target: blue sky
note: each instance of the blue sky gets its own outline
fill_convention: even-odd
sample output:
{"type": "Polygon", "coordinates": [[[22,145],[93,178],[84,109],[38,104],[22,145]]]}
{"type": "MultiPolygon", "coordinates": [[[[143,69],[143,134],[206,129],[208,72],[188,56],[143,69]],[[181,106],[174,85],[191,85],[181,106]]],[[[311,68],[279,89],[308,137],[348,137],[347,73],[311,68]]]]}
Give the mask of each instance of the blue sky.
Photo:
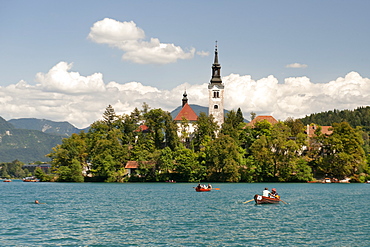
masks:
{"type": "Polygon", "coordinates": [[[57,121],[69,121],[79,127],[83,127],[99,118],[108,104],[115,106],[116,112],[126,113],[146,101],[154,108],[159,107],[171,111],[181,104],[182,91],[187,88],[190,103],[208,106],[202,85],[210,81],[215,41],[217,39],[222,73],[227,90],[229,84],[229,104],[224,104],[231,109],[241,107],[247,119],[250,111],[271,115],[282,120],[289,116],[298,117],[324,110],[353,108],[367,104],[370,100],[367,90],[370,73],[370,50],[368,45],[370,32],[370,1],[275,1],[125,1],[0,1],[0,87],[0,115],[6,119],[26,117],[46,118],[57,121]],[[172,48],[161,54],[149,49],[155,45],[153,39],[159,44],[172,48]],[[292,84],[286,84],[286,78],[295,78],[293,84],[302,91],[291,93],[292,84]],[[238,95],[238,82],[250,91],[238,95]],[[113,26],[135,29],[122,36],[122,28],[114,30],[113,26]],[[89,111],[77,105],[89,103],[89,111]],[[305,98],[300,101],[290,97],[297,96],[305,98]],[[77,121],[82,111],[87,114],[77,121]],[[314,107],[306,107],[313,102],[317,102],[314,107]],[[246,99],[233,102],[236,97],[246,99]],[[322,99],[323,89],[327,98],[322,99]],[[119,93],[112,96],[112,90],[119,93]]]}

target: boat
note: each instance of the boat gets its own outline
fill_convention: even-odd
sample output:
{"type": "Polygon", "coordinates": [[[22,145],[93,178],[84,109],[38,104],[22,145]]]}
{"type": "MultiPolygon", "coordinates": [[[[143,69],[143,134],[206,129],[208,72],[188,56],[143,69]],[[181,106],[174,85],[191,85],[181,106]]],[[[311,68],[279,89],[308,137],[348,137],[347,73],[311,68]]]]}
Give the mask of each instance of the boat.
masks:
{"type": "Polygon", "coordinates": [[[208,192],[212,190],[212,188],[204,188],[200,187],[199,189],[199,187],[195,187],[195,190],[198,192],[208,192]]]}
{"type": "Polygon", "coordinates": [[[39,182],[39,180],[37,178],[33,177],[26,177],[21,180],[24,182],[39,182]]]}
{"type": "Polygon", "coordinates": [[[3,182],[12,182],[12,180],[8,179],[4,179],[3,182]]]}
{"type": "Polygon", "coordinates": [[[276,204],[280,202],[280,199],[278,198],[265,197],[261,195],[256,194],[254,197],[254,199],[257,205],[258,204],[276,204]]]}

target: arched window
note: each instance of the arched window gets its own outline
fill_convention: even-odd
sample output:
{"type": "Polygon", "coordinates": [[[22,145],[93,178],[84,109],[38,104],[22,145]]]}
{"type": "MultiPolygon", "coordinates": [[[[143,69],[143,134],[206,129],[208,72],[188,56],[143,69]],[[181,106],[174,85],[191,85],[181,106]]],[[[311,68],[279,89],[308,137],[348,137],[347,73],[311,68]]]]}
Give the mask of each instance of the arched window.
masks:
{"type": "Polygon", "coordinates": [[[219,98],[220,96],[219,95],[219,91],[214,91],[213,94],[213,98],[219,98]]]}
{"type": "Polygon", "coordinates": [[[214,109],[218,109],[218,105],[214,105],[214,109]]]}

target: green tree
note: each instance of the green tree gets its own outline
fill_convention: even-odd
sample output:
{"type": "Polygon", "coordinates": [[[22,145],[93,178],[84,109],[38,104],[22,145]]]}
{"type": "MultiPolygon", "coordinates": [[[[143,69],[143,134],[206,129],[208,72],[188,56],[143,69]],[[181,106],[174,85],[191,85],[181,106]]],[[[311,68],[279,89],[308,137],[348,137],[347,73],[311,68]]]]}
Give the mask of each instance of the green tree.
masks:
{"type": "Polygon", "coordinates": [[[198,119],[195,124],[194,139],[193,138],[194,147],[196,151],[199,151],[201,147],[201,143],[203,143],[205,139],[211,138],[209,139],[214,140],[219,130],[219,127],[213,116],[213,115],[208,116],[203,112],[201,112],[198,117],[198,119]]]}
{"type": "Polygon", "coordinates": [[[39,167],[37,167],[34,172],[36,179],[37,177],[40,181],[41,182],[49,182],[53,181],[54,178],[52,174],[48,174],[45,172],[39,167]]]}
{"type": "Polygon", "coordinates": [[[289,118],[285,120],[284,124],[288,126],[289,127],[291,131],[291,135],[295,137],[299,134],[303,133],[305,129],[305,127],[302,122],[302,121],[298,119],[289,118]]]}
{"type": "Polygon", "coordinates": [[[366,162],[365,153],[363,149],[363,139],[361,133],[361,129],[354,129],[346,122],[333,124],[333,133],[329,137],[324,139],[323,143],[323,154],[319,160],[319,167],[324,173],[329,174],[339,179],[346,177],[349,177],[362,172],[366,169],[366,162]]]}
{"type": "Polygon", "coordinates": [[[212,141],[208,150],[206,150],[206,159],[207,175],[207,179],[211,181],[234,182],[240,181],[241,177],[240,170],[241,164],[243,164],[243,158],[242,151],[237,145],[234,139],[229,136],[221,134],[219,137],[212,141]]]}
{"type": "Polygon", "coordinates": [[[68,138],[64,138],[61,145],[58,145],[52,149],[52,152],[46,155],[52,159],[51,163],[53,172],[59,175],[58,181],[79,182],[83,180],[82,169],[87,167],[87,158],[88,154],[87,152],[86,135],[83,131],[79,134],[72,134],[72,136],[68,138]],[[79,163],[79,167],[77,171],[81,173],[77,176],[75,175],[76,163],[77,162],[79,163]],[[72,178],[74,180],[68,180],[72,178]]]}
{"type": "Polygon", "coordinates": [[[89,159],[91,163],[91,171],[99,180],[109,182],[118,182],[122,180],[121,175],[120,175],[128,156],[127,146],[122,145],[122,131],[116,128],[109,130],[109,126],[101,121],[96,121],[91,127],[88,134],[89,159]]]}
{"type": "Polygon", "coordinates": [[[2,164],[1,166],[0,173],[0,177],[5,178],[11,178],[11,177],[8,172],[8,168],[7,164],[2,164]]]}
{"type": "Polygon", "coordinates": [[[110,104],[106,109],[103,115],[104,122],[106,123],[109,129],[111,129],[113,128],[113,124],[115,121],[117,117],[115,113],[115,111],[114,109],[110,104]]]}
{"type": "Polygon", "coordinates": [[[225,122],[222,125],[221,133],[225,134],[223,135],[228,135],[234,139],[235,141],[239,143],[239,136],[243,126],[244,126],[243,121],[243,119],[242,114],[240,117],[241,112],[239,107],[239,109],[240,113],[233,110],[232,110],[226,114],[225,122]]]}
{"type": "Polygon", "coordinates": [[[273,126],[269,134],[260,136],[252,145],[252,150],[255,161],[257,165],[256,171],[259,175],[261,181],[284,181],[297,180],[293,175],[298,173],[294,170],[297,169],[297,163],[299,160],[299,156],[302,146],[298,145],[295,140],[290,138],[291,135],[290,128],[283,123],[279,122],[273,126]]]}
{"type": "Polygon", "coordinates": [[[199,164],[197,155],[190,149],[188,149],[182,146],[179,146],[174,153],[174,158],[175,164],[174,168],[180,181],[192,182],[196,182],[204,179],[205,169],[206,168],[199,164]]]}

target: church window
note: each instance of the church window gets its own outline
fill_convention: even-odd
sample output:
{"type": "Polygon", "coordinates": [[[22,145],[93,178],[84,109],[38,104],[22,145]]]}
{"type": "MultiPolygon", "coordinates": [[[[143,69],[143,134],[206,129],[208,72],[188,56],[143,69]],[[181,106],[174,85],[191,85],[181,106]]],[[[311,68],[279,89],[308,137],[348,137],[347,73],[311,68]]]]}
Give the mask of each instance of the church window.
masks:
{"type": "Polygon", "coordinates": [[[218,109],[218,105],[214,105],[214,109],[218,109]]]}
{"type": "Polygon", "coordinates": [[[214,91],[213,94],[213,98],[219,98],[220,96],[219,95],[219,91],[214,91]]]}

